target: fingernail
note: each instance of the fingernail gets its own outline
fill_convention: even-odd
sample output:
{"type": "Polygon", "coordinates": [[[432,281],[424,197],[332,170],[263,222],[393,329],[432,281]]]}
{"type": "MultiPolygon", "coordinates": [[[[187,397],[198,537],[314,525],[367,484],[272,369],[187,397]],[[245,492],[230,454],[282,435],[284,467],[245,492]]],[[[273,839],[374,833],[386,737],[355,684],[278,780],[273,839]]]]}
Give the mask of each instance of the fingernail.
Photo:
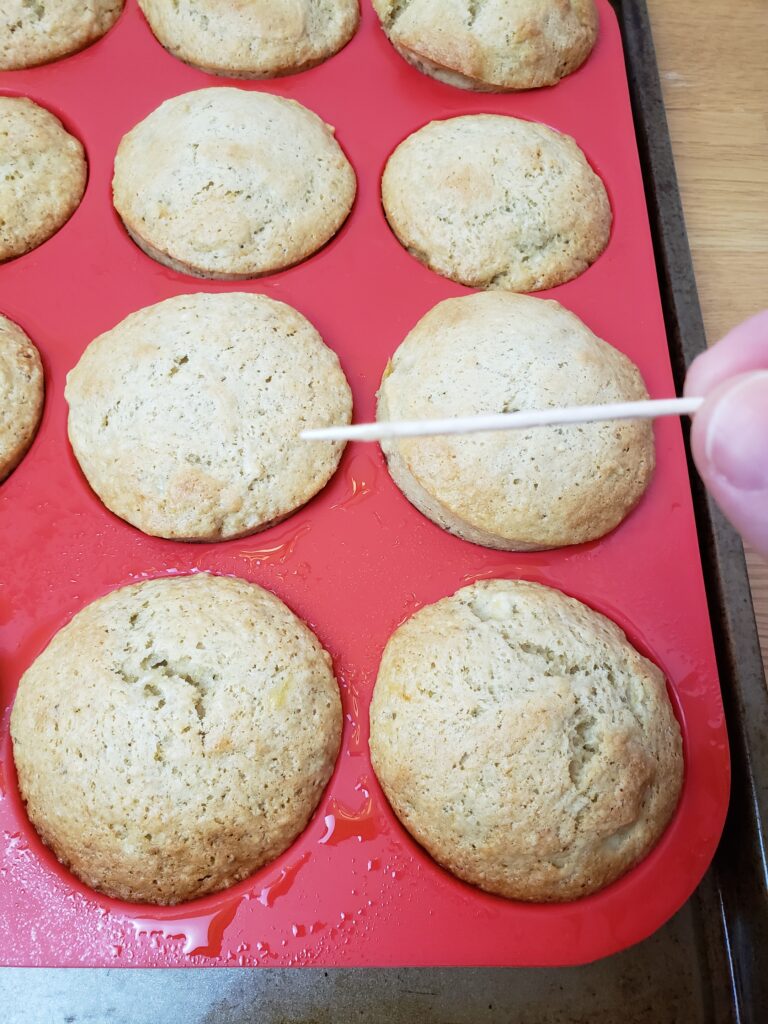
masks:
{"type": "Polygon", "coordinates": [[[705,455],[713,471],[728,482],[735,490],[754,491],[768,490],[768,370],[747,374],[736,381],[718,398],[707,423],[705,446],[705,455]]]}

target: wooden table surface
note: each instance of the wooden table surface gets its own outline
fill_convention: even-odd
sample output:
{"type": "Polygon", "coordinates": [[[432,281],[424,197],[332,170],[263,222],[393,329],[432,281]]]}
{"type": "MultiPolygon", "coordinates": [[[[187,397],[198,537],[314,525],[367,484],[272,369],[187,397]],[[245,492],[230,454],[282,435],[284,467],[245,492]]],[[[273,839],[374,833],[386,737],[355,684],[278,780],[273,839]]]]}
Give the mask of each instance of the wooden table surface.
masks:
{"type": "MultiPolygon", "coordinates": [[[[714,343],[732,326],[768,304],[768,0],[647,0],[701,304],[709,343],[714,343]]],[[[768,672],[768,563],[748,551],[752,587],[767,676],[768,672]]]]}

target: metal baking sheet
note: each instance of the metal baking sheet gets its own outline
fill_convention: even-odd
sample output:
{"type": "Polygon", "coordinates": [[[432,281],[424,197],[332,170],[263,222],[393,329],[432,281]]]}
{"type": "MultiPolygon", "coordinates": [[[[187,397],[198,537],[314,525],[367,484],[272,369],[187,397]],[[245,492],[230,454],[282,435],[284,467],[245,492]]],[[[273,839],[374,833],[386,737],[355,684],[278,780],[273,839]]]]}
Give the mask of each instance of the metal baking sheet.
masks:
{"type": "MultiPolygon", "coordinates": [[[[745,571],[738,541],[698,492],[694,496],[734,758],[733,807],[714,867],[686,906],[650,939],[628,951],[592,965],[564,970],[264,971],[172,972],[157,972],[77,971],[3,971],[0,981],[11,1021],[143,1020],[156,1019],[195,1021],[415,1020],[454,1021],[472,1020],[561,1021],[763,1021],[768,1013],[762,979],[768,978],[765,942],[765,874],[759,855],[765,807],[765,766],[758,742],[767,738],[765,690],[745,571]]],[[[622,31],[672,358],[677,372],[703,347],[704,339],[670,152],[646,12],[643,2],[614,2],[622,31]]]]}

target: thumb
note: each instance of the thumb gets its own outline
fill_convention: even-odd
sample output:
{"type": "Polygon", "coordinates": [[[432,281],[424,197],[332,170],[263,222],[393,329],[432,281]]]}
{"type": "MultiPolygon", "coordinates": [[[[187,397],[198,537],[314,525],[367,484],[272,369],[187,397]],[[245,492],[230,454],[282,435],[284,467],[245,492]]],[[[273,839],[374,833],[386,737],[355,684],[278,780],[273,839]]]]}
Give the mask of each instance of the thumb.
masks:
{"type": "Polygon", "coordinates": [[[694,459],[698,470],[711,494],[745,540],[768,557],[768,370],[748,373],[730,379],[711,391],[693,421],[691,440],[694,459]]]}

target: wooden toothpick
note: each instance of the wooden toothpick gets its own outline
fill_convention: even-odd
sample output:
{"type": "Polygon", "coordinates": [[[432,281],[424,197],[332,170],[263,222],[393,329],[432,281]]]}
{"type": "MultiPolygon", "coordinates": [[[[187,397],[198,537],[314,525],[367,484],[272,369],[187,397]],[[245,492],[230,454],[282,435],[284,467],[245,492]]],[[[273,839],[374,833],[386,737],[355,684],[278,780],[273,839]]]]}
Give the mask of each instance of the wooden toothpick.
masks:
{"type": "Polygon", "coordinates": [[[691,415],[700,408],[704,398],[692,397],[546,409],[450,418],[407,421],[387,421],[303,430],[300,436],[306,440],[329,441],[377,441],[393,438],[470,433],[584,423],[611,420],[644,419],[671,416],[691,415]]]}

